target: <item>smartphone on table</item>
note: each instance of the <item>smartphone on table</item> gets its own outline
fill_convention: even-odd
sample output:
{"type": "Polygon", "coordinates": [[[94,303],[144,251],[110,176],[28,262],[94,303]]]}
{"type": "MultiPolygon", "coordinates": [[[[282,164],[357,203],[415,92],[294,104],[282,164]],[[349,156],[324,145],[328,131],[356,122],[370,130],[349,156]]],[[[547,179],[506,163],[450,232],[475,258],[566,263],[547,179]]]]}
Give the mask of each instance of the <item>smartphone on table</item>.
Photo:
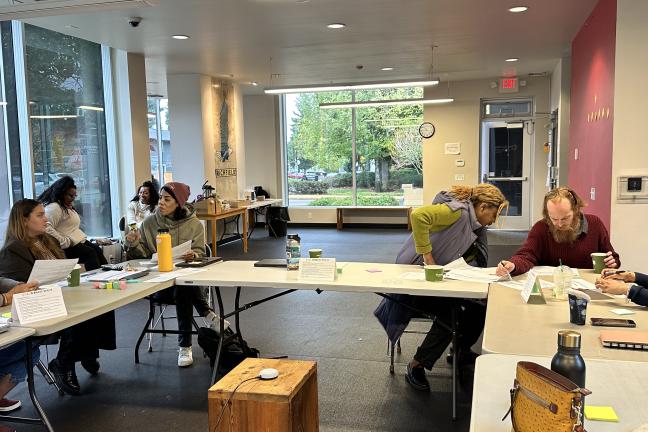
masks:
{"type": "Polygon", "coordinates": [[[635,321],[627,319],[609,318],[591,318],[591,324],[594,326],[617,327],[623,327],[636,328],[636,325],[635,321]]]}

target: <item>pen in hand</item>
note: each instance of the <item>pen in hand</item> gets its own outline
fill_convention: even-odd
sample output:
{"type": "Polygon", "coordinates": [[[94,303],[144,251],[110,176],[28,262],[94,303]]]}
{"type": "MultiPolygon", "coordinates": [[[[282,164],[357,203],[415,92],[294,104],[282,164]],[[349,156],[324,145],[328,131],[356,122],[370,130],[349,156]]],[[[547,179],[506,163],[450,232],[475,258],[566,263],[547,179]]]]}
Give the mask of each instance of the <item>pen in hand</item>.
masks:
{"type": "Polygon", "coordinates": [[[504,269],[505,270],[508,277],[509,281],[512,281],[512,278],[509,271],[506,268],[504,264],[504,261],[500,261],[499,265],[501,265],[504,269]]]}

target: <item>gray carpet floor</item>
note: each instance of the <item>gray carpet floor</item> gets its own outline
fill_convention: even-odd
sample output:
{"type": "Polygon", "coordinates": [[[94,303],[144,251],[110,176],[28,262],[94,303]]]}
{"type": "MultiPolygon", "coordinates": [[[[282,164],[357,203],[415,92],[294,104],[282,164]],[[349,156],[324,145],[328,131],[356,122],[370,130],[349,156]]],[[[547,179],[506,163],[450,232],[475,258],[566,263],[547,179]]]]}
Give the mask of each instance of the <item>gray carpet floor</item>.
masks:
{"type": "MultiPolygon", "coordinates": [[[[317,360],[320,430],[324,432],[365,431],[465,431],[469,429],[472,383],[471,368],[464,371],[458,401],[458,420],[453,422],[450,417],[451,368],[442,359],[428,375],[433,390],[428,394],[412,390],[404,379],[405,367],[423,336],[416,334],[403,335],[403,352],[397,359],[395,375],[390,375],[386,336],[372,313],[380,299],[376,296],[350,293],[321,293],[300,291],[253,308],[242,315],[242,332],[249,344],[259,349],[263,356],[285,355],[291,358],[317,360]]],[[[116,311],[118,342],[118,350],[101,353],[101,373],[92,378],[78,364],[77,371],[82,388],[82,396],[60,396],[37,374],[37,393],[56,431],[175,431],[190,432],[207,430],[207,392],[210,376],[209,362],[194,343],[194,366],[182,369],[176,367],[177,349],[175,336],[154,335],[152,353],[142,349],[140,365],[134,364],[133,349],[146,317],[148,305],[146,301],[139,301],[116,311]]],[[[302,239],[302,250],[315,247],[322,248],[325,256],[334,256],[340,261],[393,262],[397,252],[409,233],[403,229],[350,228],[340,231],[330,228],[290,227],[289,232],[298,232],[302,239]]],[[[226,259],[244,259],[279,258],[284,256],[285,239],[273,239],[261,228],[255,231],[251,240],[249,253],[243,255],[240,241],[219,247],[218,254],[226,259]]],[[[494,232],[489,235],[491,265],[511,255],[527,236],[524,232],[494,232]]],[[[19,415],[34,415],[25,385],[21,385],[9,395],[24,401],[19,415]]],[[[249,301],[277,291],[268,289],[246,289],[242,300],[249,301]]],[[[415,321],[409,328],[426,332],[430,324],[415,321]]],[[[43,360],[54,357],[56,348],[41,349],[43,360]]],[[[19,431],[41,431],[42,427],[15,425],[19,431]]],[[[228,290],[225,295],[226,304],[232,305],[233,293],[228,290]]]]}

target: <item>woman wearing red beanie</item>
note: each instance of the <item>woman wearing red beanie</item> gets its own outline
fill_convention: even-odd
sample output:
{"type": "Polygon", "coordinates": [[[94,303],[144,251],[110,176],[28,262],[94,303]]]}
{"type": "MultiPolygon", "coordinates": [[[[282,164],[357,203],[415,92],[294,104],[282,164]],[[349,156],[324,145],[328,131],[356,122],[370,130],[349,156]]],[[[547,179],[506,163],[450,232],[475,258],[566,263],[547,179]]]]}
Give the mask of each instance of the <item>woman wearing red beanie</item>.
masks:
{"type": "MultiPolygon", "coordinates": [[[[177,246],[191,239],[191,250],[181,258],[187,260],[205,256],[204,228],[196,216],[192,205],[186,203],[191,192],[189,186],[179,182],[171,182],[166,184],[161,188],[159,201],[157,210],[144,220],[138,230],[129,232],[126,238],[129,259],[144,258],[149,258],[157,251],[156,238],[158,230],[164,228],[168,229],[172,239],[172,245],[177,246]]],[[[178,287],[174,286],[156,293],[155,297],[162,302],[169,303],[175,303],[179,330],[186,333],[178,335],[179,346],[178,367],[185,367],[193,364],[192,349],[192,305],[196,309],[199,315],[206,318],[214,329],[218,323],[218,317],[208,305],[203,288],[186,286],[178,287]]]]}

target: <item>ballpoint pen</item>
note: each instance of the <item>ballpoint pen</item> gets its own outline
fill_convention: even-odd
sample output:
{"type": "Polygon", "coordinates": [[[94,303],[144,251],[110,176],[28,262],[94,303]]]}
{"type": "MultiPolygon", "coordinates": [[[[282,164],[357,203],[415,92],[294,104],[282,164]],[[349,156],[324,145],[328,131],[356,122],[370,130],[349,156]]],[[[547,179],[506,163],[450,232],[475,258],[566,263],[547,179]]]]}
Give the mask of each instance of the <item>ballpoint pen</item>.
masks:
{"type": "Polygon", "coordinates": [[[500,261],[500,263],[499,263],[504,269],[505,270],[508,277],[509,281],[512,281],[512,278],[509,271],[506,268],[504,264],[504,261],[500,261]]]}

